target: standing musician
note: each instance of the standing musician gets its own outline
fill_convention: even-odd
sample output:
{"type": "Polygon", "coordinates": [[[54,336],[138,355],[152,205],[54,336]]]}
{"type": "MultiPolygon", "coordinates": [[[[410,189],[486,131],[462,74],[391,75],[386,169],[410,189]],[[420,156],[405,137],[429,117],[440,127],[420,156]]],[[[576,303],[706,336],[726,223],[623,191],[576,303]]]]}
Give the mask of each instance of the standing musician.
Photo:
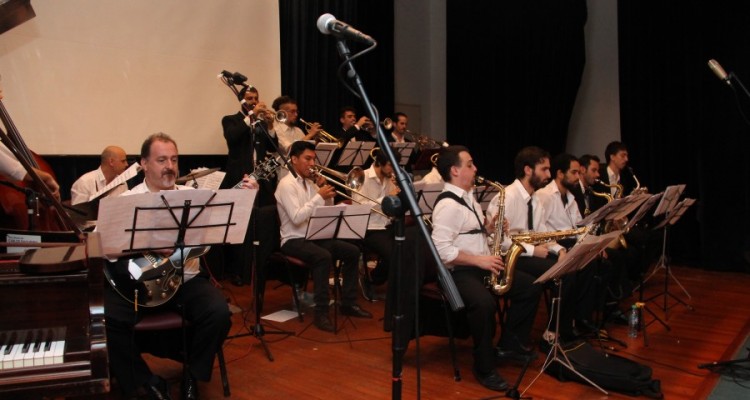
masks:
{"type": "Polygon", "coordinates": [[[446,183],[443,191],[435,204],[432,215],[433,227],[432,237],[441,259],[446,265],[465,304],[469,328],[473,337],[474,375],[481,384],[491,390],[500,391],[507,389],[508,385],[497,372],[495,366],[496,357],[529,357],[530,351],[520,344],[526,342],[531,331],[542,288],[533,284],[533,278],[522,271],[516,271],[513,284],[508,293],[511,300],[500,342],[502,352],[492,346],[496,323],[495,318],[497,307],[496,299],[486,286],[485,281],[491,274],[498,274],[505,268],[502,255],[491,254],[487,242],[487,229],[492,231],[500,221],[494,221],[490,218],[480,222],[481,207],[472,193],[477,169],[467,148],[453,145],[443,149],[437,163],[437,167],[446,183]]]}
{"type": "MultiPolygon", "coordinates": [[[[268,110],[265,103],[259,100],[259,92],[255,87],[249,86],[242,89],[238,94],[238,99],[245,102],[245,106],[235,114],[224,116],[221,122],[228,150],[228,157],[226,167],[226,175],[220,188],[225,189],[233,187],[245,175],[254,172],[256,163],[264,161],[268,152],[274,152],[274,147],[278,145],[278,140],[273,130],[274,114],[268,110]]],[[[250,272],[253,255],[253,239],[254,233],[252,228],[248,228],[243,244],[225,245],[225,260],[235,260],[225,266],[225,272],[234,286],[241,286],[251,281],[250,272]]],[[[254,207],[258,208],[275,204],[274,194],[276,179],[267,179],[259,182],[260,187],[255,202],[254,207]]],[[[257,218],[259,210],[255,210],[250,218],[257,218]]],[[[250,227],[254,226],[255,221],[252,221],[250,227]]]]}
{"type": "Polygon", "coordinates": [[[340,260],[343,280],[341,314],[349,316],[371,319],[373,315],[356,304],[358,264],[360,251],[357,246],[348,242],[336,239],[315,240],[309,241],[305,239],[307,226],[314,209],[319,206],[330,205],[336,193],[334,188],[321,177],[317,181],[318,185],[314,182],[315,146],[308,141],[297,141],[291,145],[289,156],[296,175],[290,173],[280,180],[275,194],[281,227],[281,250],[284,254],[301,259],[312,268],[315,310],[314,325],[321,330],[331,332],[336,331],[329,317],[329,276],[336,260],[340,260]]]}
{"type": "MultiPolygon", "coordinates": [[[[390,219],[382,214],[373,211],[370,215],[368,226],[364,240],[365,247],[375,252],[379,258],[377,266],[369,275],[369,280],[366,275],[362,281],[363,294],[367,300],[373,300],[374,296],[372,287],[384,284],[388,277],[393,255],[393,232],[390,219]]],[[[374,154],[374,162],[365,172],[364,180],[359,192],[366,197],[355,194],[351,197],[359,203],[373,205],[375,210],[380,210],[380,205],[386,196],[397,196],[400,191],[394,180],[394,167],[381,149],[377,149],[374,154]]],[[[396,159],[400,161],[400,153],[394,153],[396,159]]]]}
{"type": "MultiPolygon", "coordinates": [[[[107,146],[101,153],[100,165],[98,169],[90,171],[83,175],[74,182],[71,188],[71,204],[74,205],[81,203],[87,202],[90,196],[96,193],[128,168],[128,162],[126,152],[121,148],[117,146],[107,146]]],[[[108,192],[105,196],[118,196],[128,190],[127,184],[124,182],[108,192]]]]}
{"type": "Polygon", "coordinates": [[[289,96],[280,96],[273,101],[272,106],[274,110],[286,112],[286,121],[282,123],[277,121],[274,121],[273,128],[278,139],[279,151],[285,154],[289,152],[289,148],[295,141],[302,140],[314,140],[320,129],[320,123],[311,123],[306,134],[296,125],[299,113],[298,108],[297,101],[289,96]]]}
{"type": "MultiPolygon", "coordinates": [[[[222,344],[231,326],[230,314],[226,300],[220,290],[210,283],[207,273],[201,272],[198,258],[187,262],[184,269],[184,282],[171,300],[158,307],[135,310],[133,304],[120,295],[109,285],[105,285],[104,298],[108,350],[111,370],[125,396],[133,396],[142,390],[153,399],[169,399],[169,387],[165,380],[153,374],[141,356],[141,346],[147,347],[147,343],[139,343],[134,340],[134,325],[147,313],[166,308],[179,310],[190,324],[188,349],[190,368],[182,387],[183,399],[198,399],[196,380],[206,381],[210,379],[215,355],[222,344]]],[[[163,133],[157,133],[148,137],[142,145],[140,163],[144,173],[144,182],[122,195],[132,195],[165,190],[188,190],[193,188],[174,184],[178,173],[178,154],[176,142],[169,136],[163,133]]],[[[128,260],[120,258],[114,270],[127,274],[128,260]]],[[[245,176],[243,183],[243,188],[257,188],[257,182],[245,176]]]]}
{"type": "MultiPolygon", "coordinates": [[[[508,220],[510,233],[531,232],[548,232],[552,230],[547,227],[545,220],[545,210],[536,193],[540,189],[544,187],[550,179],[550,164],[548,152],[536,146],[529,146],[520,150],[515,157],[514,164],[516,180],[505,188],[505,216],[508,220]]],[[[536,279],[549,269],[560,258],[564,257],[568,250],[556,242],[548,242],[535,245],[527,243],[522,244],[525,250],[518,258],[516,269],[527,273],[536,279]]],[[[562,301],[561,313],[560,317],[561,337],[567,339],[574,339],[573,329],[573,302],[562,301]]],[[[487,209],[488,216],[494,218],[498,208],[499,195],[496,195],[491,201],[487,209]]],[[[568,299],[574,278],[566,276],[563,282],[563,297],[568,299]]],[[[548,341],[554,339],[554,334],[550,329],[544,333],[544,340],[548,341]]],[[[510,239],[506,238],[505,247],[510,245],[510,239]]]]}

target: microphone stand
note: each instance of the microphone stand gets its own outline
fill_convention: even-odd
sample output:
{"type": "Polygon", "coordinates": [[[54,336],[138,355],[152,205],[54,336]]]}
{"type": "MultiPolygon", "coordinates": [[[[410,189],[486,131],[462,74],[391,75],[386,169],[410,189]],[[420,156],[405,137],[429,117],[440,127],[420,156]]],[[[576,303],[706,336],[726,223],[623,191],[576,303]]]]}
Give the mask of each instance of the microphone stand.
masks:
{"type": "MultiPolygon", "coordinates": [[[[394,168],[398,184],[410,210],[429,249],[437,265],[438,278],[453,311],[463,310],[464,305],[453,280],[440,258],[422,216],[422,212],[417,202],[415,194],[408,183],[408,177],[402,168],[394,168]]],[[[339,54],[348,69],[345,75],[353,81],[369,115],[373,121],[378,121],[379,117],[368,97],[362,81],[355,69],[350,57],[350,51],[344,40],[338,38],[335,43],[339,54]]],[[[392,334],[393,369],[392,374],[392,399],[401,399],[401,389],[402,381],[401,360],[405,350],[399,339],[402,335],[400,323],[396,320],[393,327],[392,334]]],[[[392,165],[398,165],[394,154],[379,123],[376,127],[377,131],[377,141],[380,148],[387,156],[392,165]]],[[[396,254],[396,265],[401,265],[400,254],[396,254]]],[[[400,312],[400,305],[396,304],[396,310],[400,312]]],[[[401,290],[397,287],[396,292],[401,290]]],[[[372,47],[377,46],[376,42],[372,47]]]]}
{"type": "MultiPolygon", "coordinates": [[[[729,82],[733,80],[736,81],[747,97],[750,98],[750,92],[744,85],[737,75],[733,72],[730,72],[727,77],[727,82],[729,82]]],[[[734,85],[730,85],[731,88],[734,89],[734,85]]]]}

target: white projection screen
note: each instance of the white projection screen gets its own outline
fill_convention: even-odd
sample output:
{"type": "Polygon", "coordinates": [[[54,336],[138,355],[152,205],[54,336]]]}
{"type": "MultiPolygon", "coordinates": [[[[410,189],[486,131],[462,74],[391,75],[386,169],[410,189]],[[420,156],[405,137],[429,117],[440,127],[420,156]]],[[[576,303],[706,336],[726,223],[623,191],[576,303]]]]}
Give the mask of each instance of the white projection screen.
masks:
{"type": "Polygon", "coordinates": [[[177,141],[181,154],[227,154],[221,127],[221,116],[239,111],[239,102],[230,89],[216,78],[222,70],[238,71],[248,77],[248,83],[258,88],[262,100],[269,104],[281,91],[278,1],[265,0],[31,0],[36,17],[0,35],[0,71],[5,105],[23,138],[30,148],[38,154],[99,154],[106,145],[120,145],[129,154],[138,154],[143,140],[151,133],[162,132],[170,134],[177,141]]]}

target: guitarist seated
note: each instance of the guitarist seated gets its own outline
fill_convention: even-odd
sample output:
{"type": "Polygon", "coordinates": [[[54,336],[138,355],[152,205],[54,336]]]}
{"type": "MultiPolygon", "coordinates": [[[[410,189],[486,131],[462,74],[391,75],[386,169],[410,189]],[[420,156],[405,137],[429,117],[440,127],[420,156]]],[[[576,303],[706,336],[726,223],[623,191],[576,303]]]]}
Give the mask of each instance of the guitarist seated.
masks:
{"type": "MultiPolygon", "coordinates": [[[[215,355],[227,335],[231,325],[231,315],[225,298],[219,290],[211,284],[207,276],[200,272],[199,258],[187,255],[184,271],[184,283],[171,293],[171,297],[155,309],[161,311],[166,308],[178,310],[178,305],[184,305],[184,317],[190,324],[190,333],[187,345],[190,359],[188,375],[183,383],[182,392],[184,399],[198,399],[196,380],[209,381],[215,355]]],[[[110,285],[106,285],[104,298],[109,357],[111,370],[126,398],[138,396],[144,394],[154,399],[170,399],[169,388],[165,380],[153,374],[141,356],[141,349],[133,338],[135,325],[146,313],[153,312],[154,308],[143,307],[143,299],[132,298],[124,294],[134,291],[123,290],[118,282],[135,282],[129,276],[127,269],[132,260],[121,259],[107,267],[110,285]],[[134,307],[134,302],[138,302],[142,306],[134,307]]],[[[122,195],[127,195],[170,190],[188,190],[193,188],[175,185],[178,171],[178,154],[176,142],[165,133],[157,133],[148,137],[142,145],[140,163],[144,173],[144,182],[122,195]]],[[[242,183],[242,188],[258,188],[257,181],[246,176],[242,183]]],[[[150,258],[156,258],[170,254],[153,254],[150,258]]]]}

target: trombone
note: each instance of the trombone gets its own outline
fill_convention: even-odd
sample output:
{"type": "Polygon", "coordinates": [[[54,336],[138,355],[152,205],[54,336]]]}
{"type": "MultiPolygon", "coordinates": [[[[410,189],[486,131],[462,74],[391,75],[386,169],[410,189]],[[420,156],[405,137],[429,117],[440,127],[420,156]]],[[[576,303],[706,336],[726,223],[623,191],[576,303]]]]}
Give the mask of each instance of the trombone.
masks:
{"type": "MultiPolygon", "coordinates": [[[[365,176],[364,171],[361,167],[353,167],[351,171],[347,174],[342,173],[320,165],[316,165],[310,168],[311,175],[314,177],[322,177],[329,183],[342,189],[347,190],[379,205],[382,203],[365,195],[358,191],[364,183],[365,176]],[[323,173],[331,174],[335,179],[323,173]],[[336,179],[340,180],[341,182],[337,181],[336,179]]],[[[337,194],[355,203],[362,204],[361,202],[356,200],[351,196],[336,189],[337,194]]],[[[382,215],[388,217],[384,212],[372,207],[372,211],[382,215]]]]}
{"type": "MultiPolygon", "coordinates": [[[[318,141],[326,143],[336,143],[338,148],[342,148],[344,144],[342,141],[326,131],[321,128],[316,135],[318,141]]],[[[301,118],[298,118],[300,122],[305,125],[306,129],[308,130],[312,128],[312,124],[308,122],[301,118]]]]}

